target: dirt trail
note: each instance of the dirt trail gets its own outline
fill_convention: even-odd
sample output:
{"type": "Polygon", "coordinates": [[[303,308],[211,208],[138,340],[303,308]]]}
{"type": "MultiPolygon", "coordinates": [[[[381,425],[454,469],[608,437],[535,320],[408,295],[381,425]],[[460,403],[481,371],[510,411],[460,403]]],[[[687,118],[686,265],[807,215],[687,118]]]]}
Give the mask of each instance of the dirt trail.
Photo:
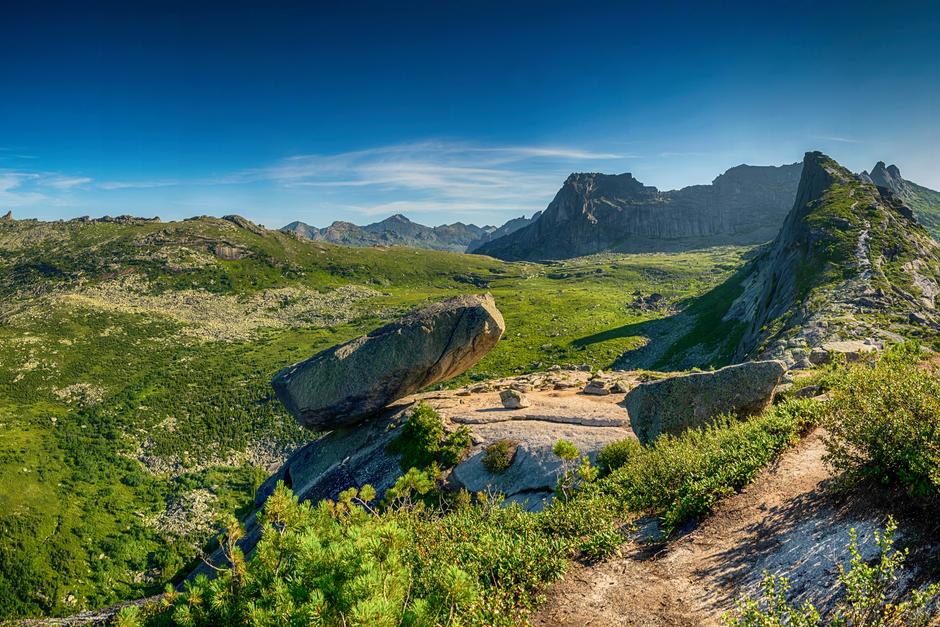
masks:
{"type": "Polygon", "coordinates": [[[832,604],[837,565],[845,561],[849,527],[855,527],[864,543],[863,552],[874,552],[871,543],[864,540],[884,522],[882,515],[843,511],[832,502],[823,484],[831,475],[822,460],[825,449],[818,429],[762,472],[744,491],[725,500],[716,512],[691,533],[656,549],[633,543],[624,550],[624,555],[592,566],[575,565],[564,580],[547,590],[547,602],[531,622],[536,625],[720,625],[723,612],[733,609],[735,600],[743,593],[753,594],[764,570],[790,577],[796,599],[810,599],[822,609],[832,604]]]}

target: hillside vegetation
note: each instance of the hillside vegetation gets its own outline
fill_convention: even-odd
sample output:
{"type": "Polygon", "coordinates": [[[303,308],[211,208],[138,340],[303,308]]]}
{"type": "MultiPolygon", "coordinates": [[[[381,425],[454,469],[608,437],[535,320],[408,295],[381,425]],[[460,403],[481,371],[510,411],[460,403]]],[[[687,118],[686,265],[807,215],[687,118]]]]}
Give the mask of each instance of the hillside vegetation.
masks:
{"type": "Polygon", "coordinates": [[[272,373],[321,349],[364,333],[418,304],[459,293],[491,291],[506,319],[508,333],[484,361],[450,385],[568,363],[606,369],[621,352],[646,342],[641,333],[607,338],[596,337],[607,329],[658,319],[725,279],[740,263],[744,250],[731,248],[671,255],[603,255],[547,266],[503,263],[489,258],[401,248],[350,248],[302,241],[231,216],[164,223],[132,219],[60,222],[0,222],[0,555],[0,617],[69,613],[151,593],[187,570],[224,513],[245,513],[256,487],[291,450],[312,437],[295,425],[272,394],[268,383],[272,373]],[[654,292],[665,297],[651,308],[645,299],[654,292]]]}

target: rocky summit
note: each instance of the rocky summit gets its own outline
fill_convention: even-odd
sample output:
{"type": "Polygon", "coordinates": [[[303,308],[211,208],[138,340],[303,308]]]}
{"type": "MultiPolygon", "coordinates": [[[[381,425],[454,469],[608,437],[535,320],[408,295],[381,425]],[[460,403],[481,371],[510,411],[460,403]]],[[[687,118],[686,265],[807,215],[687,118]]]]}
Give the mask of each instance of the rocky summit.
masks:
{"type": "Polygon", "coordinates": [[[351,425],[375,414],[394,401],[428,386],[463,373],[483,357],[499,340],[506,327],[491,295],[455,297],[418,310],[402,319],[355,339],[327,350],[277,373],[271,382],[278,397],[300,424],[314,430],[325,430],[351,425]]]}
{"type": "Polygon", "coordinates": [[[630,174],[575,173],[569,176],[548,207],[534,223],[481,246],[475,252],[509,260],[538,260],[561,259],[607,251],[632,252],[672,251],[726,244],[757,244],[773,239],[792,203],[800,177],[800,163],[775,167],[739,165],[719,176],[709,185],[697,185],[665,192],[643,184],[630,174]]]}

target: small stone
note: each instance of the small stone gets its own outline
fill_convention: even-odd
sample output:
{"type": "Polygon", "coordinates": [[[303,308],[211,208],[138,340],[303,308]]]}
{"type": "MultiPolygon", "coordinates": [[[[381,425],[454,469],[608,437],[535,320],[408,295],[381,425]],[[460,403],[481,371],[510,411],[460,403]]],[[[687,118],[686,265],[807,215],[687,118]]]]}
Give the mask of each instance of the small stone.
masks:
{"type": "Polygon", "coordinates": [[[519,409],[529,407],[530,403],[524,394],[514,389],[508,389],[500,392],[500,399],[504,408],[509,409],[519,409]]]}
{"type": "Polygon", "coordinates": [[[597,380],[593,380],[584,388],[583,393],[585,394],[602,396],[611,394],[611,392],[603,381],[597,380]]]}

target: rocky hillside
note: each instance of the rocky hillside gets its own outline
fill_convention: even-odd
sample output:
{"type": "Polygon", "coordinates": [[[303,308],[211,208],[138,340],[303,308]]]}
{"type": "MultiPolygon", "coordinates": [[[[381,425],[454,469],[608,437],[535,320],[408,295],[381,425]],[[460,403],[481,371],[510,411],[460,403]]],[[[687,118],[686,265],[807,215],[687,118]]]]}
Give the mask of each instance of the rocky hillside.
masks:
{"type": "Polygon", "coordinates": [[[577,173],[570,176],[540,218],[529,226],[479,247],[476,252],[508,260],[536,260],[568,258],[605,251],[638,252],[679,250],[727,244],[757,244],[773,239],[793,201],[800,175],[800,163],[781,166],[737,166],[720,175],[709,185],[699,185],[666,192],[644,185],[630,174],[612,175],[593,173],[577,173]]]}
{"type": "Polygon", "coordinates": [[[940,239],[940,192],[918,185],[903,178],[899,169],[896,165],[886,166],[884,162],[879,161],[871,171],[862,173],[862,177],[874,183],[878,186],[888,188],[914,210],[915,216],[935,239],[940,239]]]}
{"type": "Polygon", "coordinates": [[[936,298],[940,291],[940,249],[905,202],[888,187],[874,185],[868,176],[856,175],[820,152],[807,152],[795,202],[778,236],[727,282],[692,303],[673,320],[670,333],[626,359],[639,359],[640,363],[696,364],[772,356],[805,367],[813,349],[830,342],[855,342],[875,346],[913,336],[929,343],[939,327],[936,298]]]}
{"type": "Polygon", "coordinates": [[[509,234],[530,223],[538,214],[529,219],[524,217],[516,218],[499,227],[489,226],[480,227],[473,224],[456,223],[430,227],[413,222],[401,214],[396,214],[382,221],[362,226],[342,221],[334,221],[330,226],[320,229],[298,221],[286,225],[281,231],[293,234],[300,238],[350,246],[405,246],[454,252],[469,252],[494,238],[509,234]]]}

